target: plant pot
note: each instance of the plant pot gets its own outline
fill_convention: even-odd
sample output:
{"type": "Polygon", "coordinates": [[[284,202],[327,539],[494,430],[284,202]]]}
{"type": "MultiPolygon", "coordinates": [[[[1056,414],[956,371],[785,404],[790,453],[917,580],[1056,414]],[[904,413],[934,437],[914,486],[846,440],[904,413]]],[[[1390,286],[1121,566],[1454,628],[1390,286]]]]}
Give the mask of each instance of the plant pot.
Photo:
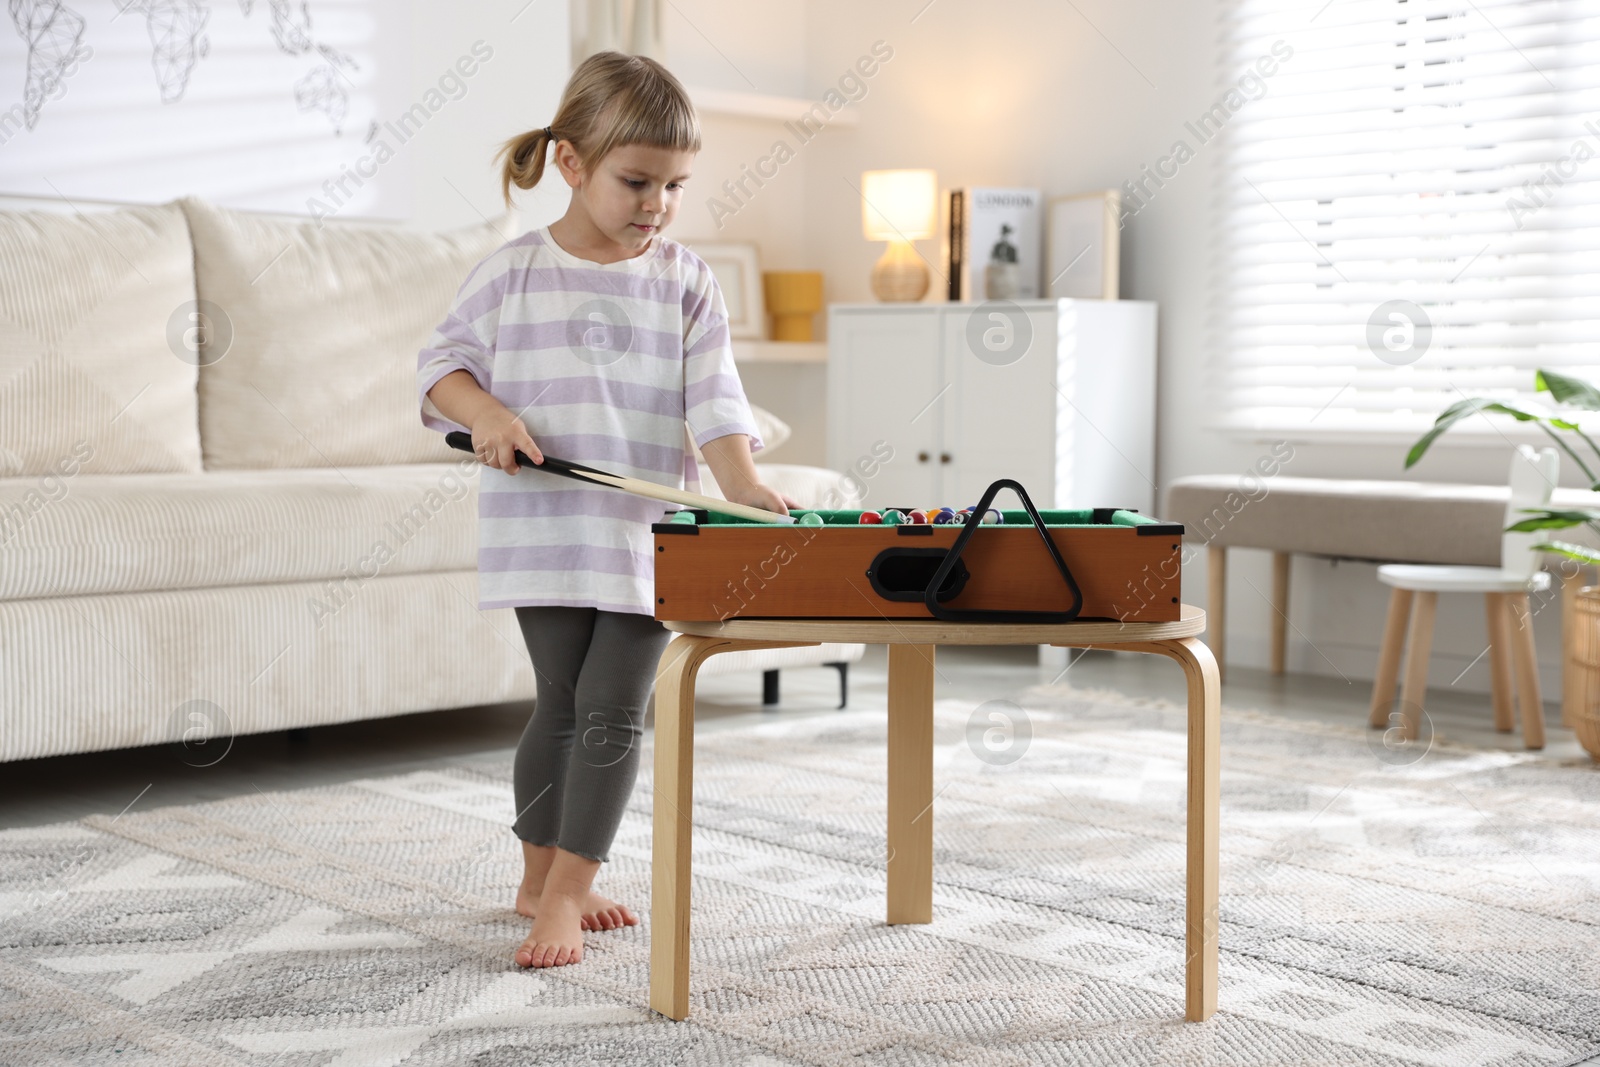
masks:
{"type": "Polygon", "coordinates": [[[1573,668],[1572,679],[1579,689],[1579,698],[1573,701],[1573,727],[1580,743],[1596,762],[1600,762],[1600,586],[1584,586],[1577,591],[1573,615],[1574,631],[1569,644],[1573,668]]]}

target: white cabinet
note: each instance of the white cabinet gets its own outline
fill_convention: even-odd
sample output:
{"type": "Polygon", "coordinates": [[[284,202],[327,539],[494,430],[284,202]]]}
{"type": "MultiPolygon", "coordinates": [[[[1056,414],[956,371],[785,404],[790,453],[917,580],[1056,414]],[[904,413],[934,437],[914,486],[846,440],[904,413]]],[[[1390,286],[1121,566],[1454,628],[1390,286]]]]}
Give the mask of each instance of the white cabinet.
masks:
{"type": "MultiPolygon", "coordinates": [[[[971,505],[996,478],[1020,481],[1038,506],[1058,508],[1117,507],[1154,514],[1156,306],[1150,302],[1063,299],[981,303],[833,305],[829,308],[828,403],[828,465],[838,470],[854,470],[866,485],[867,506],[971,505]],[[893,459],[873,468],[878,441],[893,449],[893,459]]],[[[1014,494],[1005,491],[996,499],[1006,508],[1018,507],[1014,494]]]]}

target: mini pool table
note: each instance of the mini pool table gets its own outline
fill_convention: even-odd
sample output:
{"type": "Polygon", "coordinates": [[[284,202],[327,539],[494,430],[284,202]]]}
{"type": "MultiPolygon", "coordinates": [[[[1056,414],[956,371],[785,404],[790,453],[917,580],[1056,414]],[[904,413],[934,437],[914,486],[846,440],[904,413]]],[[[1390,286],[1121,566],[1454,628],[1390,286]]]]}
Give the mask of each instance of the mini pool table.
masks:
{"type": "Polygon", "coordinates": [[[1182,526],[1121,509],[1035,510],[1004,510],[1002,524],[862,524],[860,510],[819,510],[821,525],[771,525],[690,509],[670,514],[654,525],[656,619],[717,622],[733,618],[937,618],[953,621],[1044,623],[1105,618],[1125,622],[1174,622],[1180,619],[1182,526]],[[1036,514],[1055,548],[1045,545],[1036,514]],[[936,595],[927,590],[943,568],[936,595]],[[958,558],[944,567],[953,550],[958,558]]]}

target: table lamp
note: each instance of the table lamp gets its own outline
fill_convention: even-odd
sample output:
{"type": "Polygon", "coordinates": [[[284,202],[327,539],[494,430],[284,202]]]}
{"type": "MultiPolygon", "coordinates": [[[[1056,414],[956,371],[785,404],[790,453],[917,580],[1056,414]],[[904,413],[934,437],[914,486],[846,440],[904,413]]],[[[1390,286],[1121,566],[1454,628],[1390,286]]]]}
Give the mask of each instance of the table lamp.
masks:
{"type": "Polygon", "coordinates": [[[931,237],[936,232],[937,180],[933,169],[867,171],[862,176],[862,212],[863,232],[867,239],[888,241],[887,250],[874,267],[871,278],[872,292],[882,302],[904,302],[921,300],[931,283],[928,267],[911,245],[912,241],[931,237]]]}

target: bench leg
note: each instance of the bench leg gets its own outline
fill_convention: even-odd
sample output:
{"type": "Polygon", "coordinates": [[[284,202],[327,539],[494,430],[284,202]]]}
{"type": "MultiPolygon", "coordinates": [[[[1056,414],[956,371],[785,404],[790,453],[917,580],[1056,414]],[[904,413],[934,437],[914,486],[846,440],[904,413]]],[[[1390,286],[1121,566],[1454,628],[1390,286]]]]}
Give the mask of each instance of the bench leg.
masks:
{"type": "Polygon", "coordinates": [[[1388,729],[1405,639],[1413,601],[1413,591],[1393,587],[1390,600],[1369,713],[1369,726],[1382,729],[1388,729]]]}
{"type": "Polygon", "coordinates": [[[1227,547],[1213,545],[1208,548],[1208,593],[1206,643],[1212,651],[1216,661],[1219,680],[1225,673],[1225,638],[1227,559],[1227,547]]]}
{"type": "Polygon", "coordinates": [[[889,644],[888,648],[887,809],[887,924],[932,922],[933,816],[933,753],[934,645],[889,644]]]}
{"type": "Polygon", "coordinates": [[[1187,844],[1185,914],[1186,918],[1185,1017],[1189,1022],[1210,1019],[1217,1005],[1219,862],[1220,732],[1220,683],[1215,659],[1210,648],[1196,638],[1123,646],[1133,650],[1159,654],[1175,660],[1184,668],[1187,684],[1188,711],[1187,844]]]}
{"type": "Polygon", "coordinates": [[[1521,708],[1522,728],[1525,746],[1529,749],[1542,749],[1545,744],[1545,731],[1529,601],[1526,593],[1507,595],[1507,601],[1518,629],[1513,638],[1513,657],[1515,662],[1521,708]]]}
{"type": "Polygon", "coordinates": [[[1485,595],[1490,664],[1491,696],[1495,729],[1501,732],[1509,732],[1514,728],[1512,651],[1513,645],[1505,594],[1490,593],[1485,595]]]}
{"type": "Polygon", "coordinates": [[[1272,601],[1274,609],[1272,624],[1271,670],[1274,675],[1284,675],[1286,668],[1286,652],[1287,648],[1290,570],[1292,556],[1286,552],[1273,552],[1273,586],[1272,601]]]}
{"type": "Polygon", "coordinates": [[[1426,685],[1438,594],[1430,590],[1415,593],[1406,658],[1406,667],[1401,697],[1402,707],[1403,739],[1408,742],[1417,740],[1420,732],[1420,721],[1425,699],[1426,685]]]}

